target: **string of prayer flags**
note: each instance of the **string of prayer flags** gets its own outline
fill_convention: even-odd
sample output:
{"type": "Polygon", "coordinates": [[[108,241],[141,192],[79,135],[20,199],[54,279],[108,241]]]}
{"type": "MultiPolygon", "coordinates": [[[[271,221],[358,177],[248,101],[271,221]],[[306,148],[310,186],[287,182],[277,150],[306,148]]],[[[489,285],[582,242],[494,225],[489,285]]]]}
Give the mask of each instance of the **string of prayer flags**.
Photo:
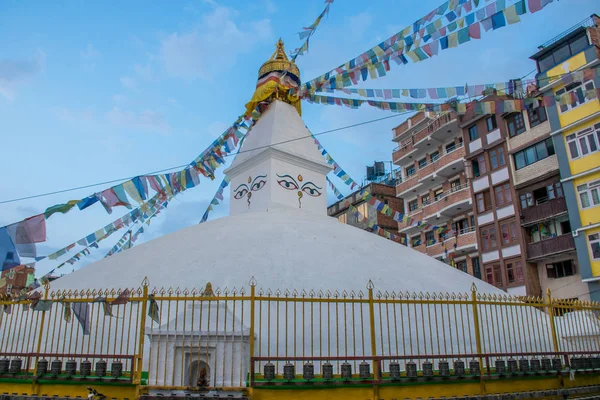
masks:
{"type": "Polygon", "coordinates": [[[334,194],[338,200],[340,200],[344,199],[344,195],[339,191],[330,179],[326,176],[326,179],[329,185],[332,189],[334,192],[334,194]]]}
{"type": "Polygon", "coordinates": [[[63,213],[64,214],[68,212],[69,211],[81,201],[79,200],[71,200],[64,204],[55,205],[48,208],[44,211],[45,220],[46,219],[47,219],[52,215],[57,212],[63,213]]]}
{"type": "Polygon", "coordinates": [[[0,230],[0,261],[2,262],[0,265],[0,272],[6,270],[10,269],[21,264],[21,262],[16,246],[10,236],[6,227],[2,227],[0,230]]]}
{"type": "Polygon", "coordinates": [[[300,40],[306,40],[301,47],[291,52],[292,62],[294,62],[298,55],[301,55],[308,51],[308,43],[310,38],[315,32],[323,17],[328,14],[331,4],[333,4],[334,0],[325,0],[326,5],[325,8],[317,18],[313,24],[308,27],[304,27],[302,32],[298,32],[300,40]]]}
{"type": "Polygon", "coordinates": [[[209,204],[199,223],[203,223],[206,222],[209,214],[213,209],[213,206],[219,205],[224,199],[223,195],[224,189],[228,186],[230,182],[230,178],[227,176],[225,176],[215,194],[213,198],[209,204]]]}
{"type": "MultiPolygon", "coordinates": [[[[444,12],[449,23],[445,26],[439,19],[426,26],[415,31],[414,27],[408,27],[389,38],[366,52],[330,71],[302,85],[301,92],[315,90],[321,87],[326,83],[337,88],[355,85],[361,80],[376,79],[386,75],[390,68],[390,61],[394,61],[398,65],[407,64],[409,59],[413,62],[419,62],[437,55],[440,50],[457,47],[471,40],[481,39],[481,26],[486,31],[495,30],[521,21],[519,16],[527,13],[526,0],[520,0],[513,4],[507,5],[505,0],[498,0],[474,11],[473,3],[477,7],[480,1],[462,0],[453,0],[456,6],[461,6],[468,14],[460,17],[462,11],[450,10],[446,9],[444,12]]],[[[552,0],[529,0],[536,4],[531,12],[537,12],[552,2],[552,0]]]]}
{"type": "Polygon", "coordinates": [[[316,137],[311,133],[315,143],[328,164],[333,165],[334,169],[333,171],[335,175],[339,177],[343,181],[352,189],[359,186],[339,165],[324,148],[320,143],[316,137]]]}

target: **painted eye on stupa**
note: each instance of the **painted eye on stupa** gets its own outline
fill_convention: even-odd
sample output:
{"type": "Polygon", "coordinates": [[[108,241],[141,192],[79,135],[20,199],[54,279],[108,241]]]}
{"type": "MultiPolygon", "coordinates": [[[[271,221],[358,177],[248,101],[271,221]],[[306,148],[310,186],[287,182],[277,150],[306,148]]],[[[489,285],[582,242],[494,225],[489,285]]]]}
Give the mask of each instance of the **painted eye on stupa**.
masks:
{"type": "Polygon", "coordinates": [[[252,183],[251,187],[251,191],[257,191],[261,189],[265,186],[266,182],[266,175],[264,176],[257,176],[252,183]]]}
{"type": "Polygon", "coordinates": [[[280,176],[282,175],[277,175],[277,176],[282,179],[277,181],[278,184],[285,189],[290,190],[297,190],[299,187],[294,178],[293,179],[290,175],[286,175],[280,176]]]}
{"type": "Polygon", "coordinates": [[[309,181],[305,183],[302,187],[302,191],[307,194],[313,197],[317,197],[321,195],[322,194],[321,189],[322,191],[322,188],[317,186],[313,183],[309,181]]]}
{"type": "Polygon", "coordinates": [[[246,195],[249,192],[248,187],[246,184],[242,184],[239,186],[234,191],[234,198],[236,199],[240,199],[246,195]]]}

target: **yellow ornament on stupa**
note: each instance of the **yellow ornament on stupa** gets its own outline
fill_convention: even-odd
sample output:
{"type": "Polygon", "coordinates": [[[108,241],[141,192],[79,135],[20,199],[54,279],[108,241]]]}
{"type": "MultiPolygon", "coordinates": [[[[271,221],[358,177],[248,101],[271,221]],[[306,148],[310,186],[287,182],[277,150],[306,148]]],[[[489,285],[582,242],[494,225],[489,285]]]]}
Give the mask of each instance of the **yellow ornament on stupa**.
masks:
{"type": "Polygon", "coordinates": [[[246,105],[246,115],[250,116],[257,107],[262,104],[266,105],[274,99],[280,100],[288,103],[294,106],[301,116],[301,107],[300,100],[297,94],[300,83],[300,72],[296,64],[287,57],[283,42],[280,38],[276,45],[276,49],[268,61],[261,66],[258,73],[258,79],[255,92],[250,100],[246,105]]]}

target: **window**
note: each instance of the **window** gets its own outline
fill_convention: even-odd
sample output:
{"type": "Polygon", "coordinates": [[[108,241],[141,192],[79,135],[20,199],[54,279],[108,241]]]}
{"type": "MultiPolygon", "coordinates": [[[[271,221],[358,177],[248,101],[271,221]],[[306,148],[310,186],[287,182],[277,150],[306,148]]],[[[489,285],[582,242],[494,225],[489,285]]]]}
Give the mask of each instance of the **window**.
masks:
{"type": "Polygon", "coordinates": [[[600,180],[591,182],[577,186],[577,190],[579,195],[581,208],[583,209],[593,207],[600,205],[600,180]]]}
{"type": "Polygon", "coordinates": [[[506,204],[508,204],[512,202],[510,186],[509,182],[494,188],[496,200],[496,206],[502,206],[506,204]]]}
{"type": "Polygon", "coordinates": [[[545,109],[543,106],[540,106],[536,108],[532,108],[528,110],[527,111],[530,124],[530,128],[532,128],[547,120],[547,117],[545,109]]]}
{"type": "Polygon", "coordinates": [[[521,112],[512,114],[506,118],[509,134],[512,137],[516,136],[522,133],[526,130],[522,113],[521,112]]]}
{"type": "Polygon", "coordinates": [[[485,266],[486,272],[486,280],[489,284],[494,285],[498,287],[502,287],[503,286],[502,277],[502,273],[500,265],[495,264],[497,265],[491,265],[485,266]]]}
{"type": "Polygon", "coordinates": [[[480,258],[476,257],[471,259],[473,268],[473,274],[476,278],[481,279],[481,271],[479,259],[480,258]]]}
{"type": "Polygon", "coordinates": [[[445,149],[446,153],[450,153],[454,151],[456,149],[456,145],[455,142],[451,142],[445,146],[445,149]]]}
{"type": "Polygon", "coordinates": [[[497,128],[497,124],[495,116],[491,116],[493,117],[489,117],[486,119],[486,123],[488,132],[490,132],[497,128]]]}
{"type": "Polygon", "coordinates": [[[347,222],[347,214],[346,213],[339,215],[337,218],[339,222],[346,224],[347,222]]]}
{"type": "Polygon", "coordinates": [[[486,251],[494,249],[497,247],[496,238],[496,234],[495,227],[493,225],[481,228],[481,233],[483,250],[486,251]]]}
{"type": "Polygon", "coordinates": [[[600,124],[597,124],[593,127],[589,127],[577,133],[566,136],[567,145],[569,149],[571,159],[576,159],[598,151],[600,148],[600,124]]]}
{"type": "Polygon", "coordinates": [[[496,148],[491,150],[489,154],[490,154],[490,158],[491,170],[494,170],[505,165],[504,149],[502,147],[498,147],[496,148]]]}
{"type": "Polygon", "coordinates": [[[455,264],[456,268],[461,271],[467,273],[467,261],[465,260],[461,260],[463,261],[457,261],[455,264]]]}
{"type": "Polygon", "coordinates": [[[440,156],[439,155],[439,151],[436,151],[430,154],[430,159],[432,163],[438,160],[440,156]]]}
{"type": "Polygon", "coordinates": [[[549,138],[532,146],[526,148],[514,154],[515,167],[517,170],[541,160],[555,154],[554,146],[553,145],[552,140],[553,139],[549,138]]]}
{"type": "Polygon", "coordinates": [[[419,169],[420,169],[424,168],[427,164],[427,162],[426,158],[422,158],[422,159],[418,161],[418,163],[419,169]]]}
{"type": "Polygon", "coordinates": [[[526,208],[534,205],[533,198],[531,193],[527,193],[520,195],[521,208],[524,209],[526,208]]]}
{"type": "Polygon", "coordinates": [[[440,188],[434,191],[435,201],[436,199],[436,201],[444,197],[444,192],[443,188],[440,188]]]}
{"type": "Polygon", "coordinates": [[[428,205],[430,201],[430,195],[428,194],[421,196],[421,202],[423,206],[428,205]]]}
{"type": "Polygon", "coordinates": [[[410,165],[412,166],[406,167],[406,176],[409,177],[415,174],[415,169],[414,165],[410,165]]]}
{"type": "Polygon", "coordinates": [[[515,221],[511,221],[509,222],[505,222],[500,224],[500,229],[502,236],[502,241],[505,246],[512,243],[517,242],[518,238],[517,237],[517,226],[515,221]]]}
{"type": "Polygon", "coordinates": [[[455,179],[457,180],[451,181],[451,191],[454,192],[460,190],[461,186],[460,179],[455,179]]]}
{"type": "Polygon", "coordinates": [[[476,197],[477,209],[479,213],[482,213],[488,210],[492,207],[491,203],[490,192],[487,190],[477,194],[476,197]]]}
{"type": "Polygon", "coordinates": [[[554,279],[575,275],[575,267],[572,260],[566,260],[564,261],[558,262],[550,264],[546,264],[547,277],[553,279],[554,279]]]}
{"type": "Polygon", "coordinates": [[[468,129],[470,141],[473,141],[479,138],[478,132],[477,125],[474,125],[468,128],[468,129]]]}
{"type": "Polygon", "coordinates": [[[520,260],[513,261],[508,261],[506,264],[507,280],[508,284],[519,283],[525,282],[524,281],[523,273],[520,260]]]}
{"type": "Polygon", "coordinates": [[[436,243],[434,231],[428,231],[430,232],[426,232],[425,237],[427,246],[430,246],[436,243]]]}
{"type": "Polygon", "coordinates": [[[411,212],[417,210],[419,208],[418,204],[418,200],[416,199],[413,200],[408,203],[409,212],[410,210],[411,212]]]}
{"type": "Polygon", "coordinates": [[[478,177],[481,175],[486,173],[486,171],[485,156],[482,154],[476,158],[472,160],[473,172],[474,177],[478,177]]]}
{"type": "Polygon", "coordinates": [[[7,292],[5,293],[10,294],[12,293],[13,284],[12,286],[12,284],[8,284],[7,287],[7,292]]]}
{"type": "Polygon", "coordinates": [[[416,247],[422,244],[421,243],[420,235],[419,235],[411,238],[411,247],[416,247]]]}
{"type": "Polygon", "coordinates": [[[586,32],[584,31],[555,49],[539,57],[537,61],[539,70],[541,72],[545,71],[560,63],[570,57],[580,52],[588,46],[589,44],[586,32]]]}
{"type": "MultiPolygon", "coordinates": [[[[584,83],[580,82],[574,82],[562,88],[556,92],[556,96],[567,96],[567,99],[561,98],[561,101],[559,102],[559,106],[561,113],[563,113],[580,105],[585,103],[589,100],[586,95],[586,92],[595,88],[593,81],[588,81],[584,83]],[[574,96],[568,99],[569,93],[574,93],[574,96]]],[[[594,95],[594,100],[596,97],[594,95]]]]}
{"type": "Polygon", "coordinates": [[[452,223],[452,231],[453,231],[459,234],[466,232],[469,228],[467,219],[463,219],[452,223]]]}
{"type": "Polygon", "coordinates": [[[594,233],[596,234],[588,235],[588,239],[590,246],[593,260],[600,260],[600,233],[594,233]]]}
{"type": "Polygon", "coordinates": [[[363,216],[360,216],[360,215],[356,217],[356,221],[357,223],[364,217],[368,217],[368,214],[367,203],[361,203],[357,208],[358,212],[363,216]]]}

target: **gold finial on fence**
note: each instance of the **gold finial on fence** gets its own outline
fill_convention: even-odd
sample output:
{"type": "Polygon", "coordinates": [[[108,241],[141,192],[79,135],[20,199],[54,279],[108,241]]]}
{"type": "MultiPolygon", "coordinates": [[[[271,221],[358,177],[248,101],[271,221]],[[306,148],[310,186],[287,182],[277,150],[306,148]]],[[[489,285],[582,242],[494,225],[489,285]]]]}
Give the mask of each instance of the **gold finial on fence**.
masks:
{"type": "Polygon", "coordinates": [[[203,297],[213,297],[214,295],[213,289],[212,288],[212,284],[209,282],[207,282],[206,286],[202,294],[203,297]]]}
{"type": "Polygon", "coordinates": [[[149,280],[147,276],[142,280],[142,286],[144,287],[148,287],[149,285],[149,280]]]}
{"type": "Polygon", "coordinates": [[[477,287],[474,281],[471,286],[471,290],[472,292],[476,292],[477,291],[477,287]]]}
{"type": "Polygon", "coordinates": [[[253,275],[250,279],[249,283],[251,287],[255,287],[257,284],[257,282],[254,276],[253,275]]]}
{"type": "Polygon", "coordinates": [[[374,285],[372,281],[373,280],[369,280],[366,287],[367,287],[368,290],[370,290],[374,289],[374,285]]]}

